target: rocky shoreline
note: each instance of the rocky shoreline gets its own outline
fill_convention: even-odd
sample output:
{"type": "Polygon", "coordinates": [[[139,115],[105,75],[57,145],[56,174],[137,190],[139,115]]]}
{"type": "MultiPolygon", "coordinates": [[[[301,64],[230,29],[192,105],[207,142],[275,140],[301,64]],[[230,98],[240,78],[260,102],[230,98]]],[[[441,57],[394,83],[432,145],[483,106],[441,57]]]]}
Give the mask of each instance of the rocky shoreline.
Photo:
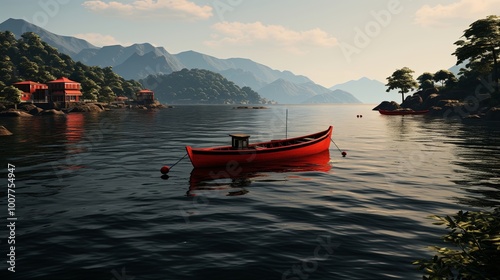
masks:
{"type": "MultiPolygon", "coordinates": [[[[16,108],[8,108],[12,106],[6,106],[0,102],[0,118],[5,117],[30,118],[30,117],[51,115],[54,116],[64,116],[68,114],[80,112],[97,113],[114,110],[152,110],[168,108],[172,108],[172,106],[167,106],[157,102],[145,105],[135,104],[113,104],[99,103],[79,103],[69,108],[59,109],[49,108],[51,109],[43,109],[30,103],[21,104],[16,108]]],[[[0,136],[9,136],[13,134],[6,128],[0,125],[0,136]]]]}
{"type": "Polygon", "coordinates": [[[417,92],[412,95],[407,97],[402,104],[392,101],[384,101],[372,109],[374,110],[387,110],[391,111],[406,110],[412,110],[416,111],[429,110],[427,115],[446,118],[456,118],[464,120],[500,121],[500,107],[496,106],[490,106],[488,103],[490,99],[489,94],[480,94],[472,95],[465,91],[455,90],[440,94],[438,90],[434,88],[417,92]]]}
{"type": "Polygon", "coordinates": [[[63,115],[76,112],[84,112],[99,113],[104,111],[108,111],[116,109],[126,109],[149,110],[171,108],[171,106],[164,105],[158,102],[145,105],[135,104],[131,105],[121,104],[113,104],[99,103],[79,103],[74,105],[69,108],[57,109],[53,108],[47,109],[43,109],[33,104],[28,103],[19,105],[17,109],[13,108],[9,108],[3,104],[0,104],[0,117],[28,117],[44,115],[63,115]]]}

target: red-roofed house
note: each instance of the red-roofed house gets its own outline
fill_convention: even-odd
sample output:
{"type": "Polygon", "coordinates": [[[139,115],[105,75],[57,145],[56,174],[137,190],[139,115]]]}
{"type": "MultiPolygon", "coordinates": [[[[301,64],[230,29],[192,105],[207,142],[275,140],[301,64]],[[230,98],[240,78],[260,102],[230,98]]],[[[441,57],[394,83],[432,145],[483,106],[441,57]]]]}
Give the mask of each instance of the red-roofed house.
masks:
{"type": "Polygon", "coordinates": [[[48,86],[45,84],[43,84],[31,81],[24,81],[20,82],[17,82],[12,85],[22,91],[21,101],[32,101],[37,102],[38,99],[46,100],[48,86]]]}
{"type": "Polygon", "coordinates": [[[150,90],[146,89],[145,89],[137,92],[136,96],[136,100],[140,103],[153,103],[154,101],[154,92],[150,90]]]}
{"type": "Polygon", "coordinates": [[[81,84],[77,82],[70,80],[66,77],[62,77],[58,79],[51,81],[47,83],[48,87],[48,91],[51,97],[51,102],[61,102],[66,103],[75,102],[79,102],[82,95],[81,88],[81,84]]]}

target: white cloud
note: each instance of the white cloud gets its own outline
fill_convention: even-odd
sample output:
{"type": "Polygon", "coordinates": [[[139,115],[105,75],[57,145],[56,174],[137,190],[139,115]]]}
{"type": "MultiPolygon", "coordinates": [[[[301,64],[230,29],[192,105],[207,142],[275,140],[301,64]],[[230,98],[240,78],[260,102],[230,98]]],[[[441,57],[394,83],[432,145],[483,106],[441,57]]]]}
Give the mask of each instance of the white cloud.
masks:
{"type": "Polygon", "coordinates": [[[473,21],[482,18],[484,18],[489,15],[500,13],[500,0],[460,0],[453,3],[445,5],[439,4],[431,7],[430,5],[425,5],[418,10],[415,15],[415,22],[419,25],[427,27],[446,27],[452,25],[457,20],[466,20],[473,21]]]}
{"type": "Polygon", "coordinates": [[[98,12],[112,13],[123,16],[134,16],[142,18],[158,17],[169,18],[177,18],[189,20],[209,19],[212,15],[212,7],[208,6],[200,6],[188,0],[137,0],[130,3],[122,3],[115,1],[105,2],[101,0],[96,0],[94,1],[85,1],[82,5],[91,11],[98,12]]]}
{"type": "Polygon", "coordinates": [[[74,34],[73,36],[87,41],[96,46],[103,47],[101,46],[118,45],[126,45],[126,43],[119,42],[117,39],[109,35],[105,35],[97,33],[85,33],[83,34],[74,34]]]}
{"type": "Polygon", "coordinates": [[[288,51],[296,53],[303,53],[303,49],[307,47],[322,47],[327,48],[335,46],[339,43],[336,38],[331,36],[324,31],[318,28],[304,31],[297,31],[289,29],[280,25],[266,25],[260,22],[249,23],[233,22],[220,22],[212,25],[212,29],[217,33],[213,34],[211,40],[205,42],[206,45],[213,47],[226,46],[230,45],[243,46],[266,44],[271,44],[282,48],[288,51]]]}

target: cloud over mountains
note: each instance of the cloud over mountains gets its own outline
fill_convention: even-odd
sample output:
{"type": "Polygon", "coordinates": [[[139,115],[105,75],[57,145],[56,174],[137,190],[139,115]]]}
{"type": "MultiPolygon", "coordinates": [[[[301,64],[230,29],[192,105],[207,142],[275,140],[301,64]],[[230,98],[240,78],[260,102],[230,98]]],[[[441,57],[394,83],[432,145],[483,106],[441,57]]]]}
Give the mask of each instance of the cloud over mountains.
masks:
{"type": "Polygon", "coordinates": [[[446,27],[452,25],[455,20],[461,20],[465,19],[472,20],[494,14],[500,13],[500,0],[461,0],[448,4],[440,4],[433,6],[425,5],[415,12],[415,23],[425,27],[446,27]]]}
{"type": "Polygon", "coordinates": [[[246,46],[260,44],[270,44],[295,53],[300,53],[301,46],[307,46],[327,48],[338,45],[338,40],[324,31],[318,28],[302,31],[298,31],[290,29],[281,25],[267,25],[258,21],[253,23],[231,22],[220,22],[212,25],[212,29],[215,33],[211,37],[205,44],[212,47],[225,46],[246,46]]]}
{"type": "Polygon", "coordinates": [[[150,17],[153,16],[165,18],[171,18],[191,20],[202,20],[212,17],[212,7],[205,5],[204,7],[187,0],[137,0],[131,3],[123,3],[115,1],[106,2],[101,0],[95,0],[93,1],[86,1],[81,5],[90,10],[96,12],[103,12],[123,16],[136,16],[142,18],[150,17]]]}

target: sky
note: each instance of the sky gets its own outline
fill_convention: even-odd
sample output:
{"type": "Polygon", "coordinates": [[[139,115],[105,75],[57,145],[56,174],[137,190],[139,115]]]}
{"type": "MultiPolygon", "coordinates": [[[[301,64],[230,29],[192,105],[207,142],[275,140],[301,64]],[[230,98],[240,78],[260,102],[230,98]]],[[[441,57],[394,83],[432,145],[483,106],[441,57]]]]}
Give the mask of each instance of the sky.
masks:
{"type": "Polygon", "coordinates": [[[456,65],[456,57],[452,55],[456,48],[455,43],[472,22],[490,15],[500,15],[500,0],[290,0],[125,0],[121,1],[95,0],[0,0],[0,23],[10,18],[24,19],[53,33],[81,38],[97,46],[114,45],[118,44],[126,46],[136,43],[148,43],[163,47],[171,54],[192,50],[220,58],[247,58],[275,69],[309,77],[314,82],[326,87],[365,77],[383,82],[397,69],[408,67],[415,71],[414,78],[425,72],[435,72],[456,65]]]}

